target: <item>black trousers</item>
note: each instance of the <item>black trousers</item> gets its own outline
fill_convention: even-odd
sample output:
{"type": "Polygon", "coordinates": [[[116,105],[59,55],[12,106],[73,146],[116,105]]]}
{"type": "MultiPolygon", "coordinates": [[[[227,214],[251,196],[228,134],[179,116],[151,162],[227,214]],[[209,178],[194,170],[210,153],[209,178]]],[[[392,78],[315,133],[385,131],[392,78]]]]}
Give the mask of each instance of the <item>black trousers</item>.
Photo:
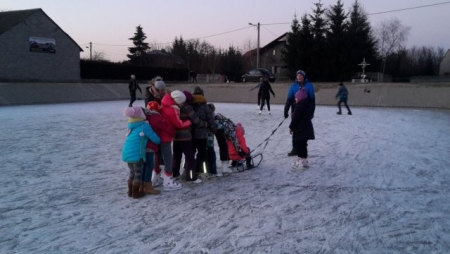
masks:
{"type": "Polygon", "coordinates": [[[306,158],[308,157],[307,144],[307,140],[298,140],[296,141],[295,142],[295,146],[297,150],[298,154],[298,157],[302,158],[306,158]]]}
{"type": "Polygon", "coordinates": [[[220,161],[227,161],[229,160],[228,147],[226,140],[224,129],[217,129],[217,131],[215,134],[216,139],[219,147],[220,161]]]}
{"type": "Polygon", "coordinates": [[[270,98],[261,98],[261,101],[260,110],[262,110],[265,104],[266,102],[267,104],[268,111],[270,111],[270,98]]]}
{"type": "Polygon", "coordinates": [[[129,106],[131,107],[134,105],[132,105],[136,100],[136,91],[131,91],[130,89],[130,101],[129,106]]]}
{"type": "Polygon", "coordinates": [[[194,148],[197,152],[195,160],[196,170],[197,173],[209,173],[209,167],[207,157],[207,139],[200,139],[194,138],[193,141],[194,148]],[[205,166],[207,168],[204,168],[204,164],[205,166]]]}

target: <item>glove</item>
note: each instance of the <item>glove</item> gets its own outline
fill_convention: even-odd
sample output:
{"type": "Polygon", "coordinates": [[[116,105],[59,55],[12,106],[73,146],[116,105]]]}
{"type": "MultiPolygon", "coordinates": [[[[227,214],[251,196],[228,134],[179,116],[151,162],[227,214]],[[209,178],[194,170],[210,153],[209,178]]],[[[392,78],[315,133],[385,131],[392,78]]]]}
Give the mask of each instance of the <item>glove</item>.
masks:
{"type": "Polygon", "coordinates": [[[241,157],[245,157],[246,156],[246,152],[245,154],[242,150],[241,152],[238,152],[238,155],[241,157]]]}
{"type": "Polygon", "coordinates": [[[289,116],[289,115],[286,111],[284,114],[285,119],[286,118],[290,117],[289,116]]]}

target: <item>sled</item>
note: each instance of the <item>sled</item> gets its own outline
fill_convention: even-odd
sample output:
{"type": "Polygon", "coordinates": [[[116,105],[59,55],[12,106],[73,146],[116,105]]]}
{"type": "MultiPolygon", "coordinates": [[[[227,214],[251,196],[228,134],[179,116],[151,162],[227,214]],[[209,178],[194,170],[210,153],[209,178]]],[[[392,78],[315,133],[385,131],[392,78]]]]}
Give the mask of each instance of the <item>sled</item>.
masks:
{"type": "MultiPolygon", "coordinates": [[[[251,161],[252,169],[257,168],[260,164],[263,158],[263,154],[262,153],[258,153],[254,155],[251,155],[251,161]]],[[[231,166],[231,168],[235,168],[238,172],[242,172],[246,170],[247,168],[246,164],[246,160],[245,158],[237,162],[236,166],[231,166]]]]}

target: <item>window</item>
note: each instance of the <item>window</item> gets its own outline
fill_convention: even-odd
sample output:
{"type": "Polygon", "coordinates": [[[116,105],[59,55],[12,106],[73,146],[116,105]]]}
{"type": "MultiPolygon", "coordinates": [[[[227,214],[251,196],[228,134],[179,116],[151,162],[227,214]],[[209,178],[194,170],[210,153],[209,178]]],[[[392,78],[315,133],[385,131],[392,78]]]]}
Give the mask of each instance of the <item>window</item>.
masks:
{"type": "Polygon", "coordinates": [[[276,50],[274,48],[273,52],[273,56],[277,55],[276,54],[276,50]]]}

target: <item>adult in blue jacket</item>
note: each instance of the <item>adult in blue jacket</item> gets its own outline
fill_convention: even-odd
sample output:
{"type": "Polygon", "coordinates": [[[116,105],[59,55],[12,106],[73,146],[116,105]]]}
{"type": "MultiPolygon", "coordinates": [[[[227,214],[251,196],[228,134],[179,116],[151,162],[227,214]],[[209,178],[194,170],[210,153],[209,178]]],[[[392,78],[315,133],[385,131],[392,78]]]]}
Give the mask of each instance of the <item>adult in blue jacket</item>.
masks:
{"type": "MultiPolygon", "coordinates": [[[[284,117],[287,118],[289,117],[289,108],[293,113],[295,105],[295,95],[300,89],[300,87],[304,87],[306,90],[308,103],[310,104],[311,116],[311,120],[314,116],[315,108],[315,93],[313,84],[306,79],[306,73],[299,69],[296,73],[296,78],[293,84],[290,86],[287,97],[284,110],[284,117]]],[[[288,156],[293,156],[298,155],[293,141],[292,139],[292,150],[288,154],[288,156]]]]}

